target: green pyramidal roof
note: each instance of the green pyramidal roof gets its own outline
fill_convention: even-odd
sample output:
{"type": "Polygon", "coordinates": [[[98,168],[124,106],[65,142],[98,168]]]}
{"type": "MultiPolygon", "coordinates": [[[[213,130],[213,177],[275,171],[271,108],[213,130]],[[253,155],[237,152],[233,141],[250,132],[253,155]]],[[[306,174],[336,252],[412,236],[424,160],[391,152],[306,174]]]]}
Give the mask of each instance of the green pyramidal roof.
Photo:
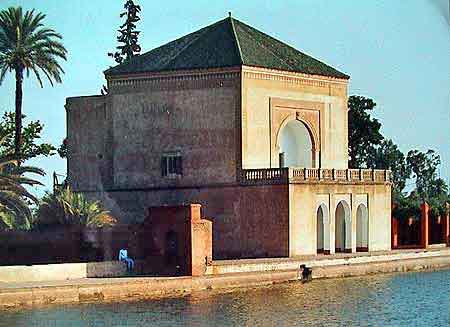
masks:
{"type": "Polygon", "coordinates": [[[233,67],[244,65],[259,67],[346,79],[350,78],[349,76],[297,50],[292,47],[265,34],[231,17],[227,18],[143,54],[134,57],[128,62],[111,68],[105,71],[106,76],[129,74],[194,69],[233,67]]]}

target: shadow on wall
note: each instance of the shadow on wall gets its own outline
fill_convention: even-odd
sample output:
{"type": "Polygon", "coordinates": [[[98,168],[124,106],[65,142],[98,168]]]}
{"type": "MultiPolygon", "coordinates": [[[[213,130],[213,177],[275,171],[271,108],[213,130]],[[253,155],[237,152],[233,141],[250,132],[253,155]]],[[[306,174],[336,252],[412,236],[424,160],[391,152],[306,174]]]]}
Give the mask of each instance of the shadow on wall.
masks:
{"type": "Polygon", "coordinates": [[[11,265],[25,265],[38,264],[59,263],[76,262],[99,261],[103,261],[103,254],[101,249],[95,247],[84,239],[82,229],[75,227],[58,226],[46,229],[42,231],[4,231],[0,232],[0,244],[2,244],[0,252],[0,265],[4,266],[11,265]]]}
{"type": "Polygon", "coordinates": [[[139,241],[139,248],[143,250],[141,254],[146,264],[145,270],[149,273],[168,275],[190,275],[197,276],[206,274],[207,267],[212,261],[212,222],[201,218],[201,207],[198,203],[184,206],[169,206],[153,207],[149,208],[148,215],[142,226],[141,230],[138,237],[139,241]]]}

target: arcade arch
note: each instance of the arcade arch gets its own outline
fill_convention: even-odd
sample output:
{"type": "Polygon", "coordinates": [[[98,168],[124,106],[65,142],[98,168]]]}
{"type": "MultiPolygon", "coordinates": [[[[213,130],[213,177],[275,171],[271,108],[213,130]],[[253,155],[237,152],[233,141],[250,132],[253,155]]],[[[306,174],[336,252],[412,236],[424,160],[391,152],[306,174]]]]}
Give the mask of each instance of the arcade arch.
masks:
{"type": "Polygon", "coordinates": [[[317,208],[317,225],[316,229],[317,233],[317,253],[321,253],[330,254],[330,234],[329,227],[330,229],[329,218],[329,214],[328,207],[323,203],[317,208]]]}
{"type": "Polygon", "coordinates": [[[367,252],[368,250],[369,227],[368,216],[368,209],[364,204],[360,204],[357,209],[356,218],[356,250],[362,252],[367,252]]]}
{"type": "Polygon", "coordinates": [[[338,204],[335,211],[335,252],[351,252],[351,239],[352,235],[351,231],[352,227],[351,218],[351,210],[349,205],[345,200],[341,200],[338,204]]]}

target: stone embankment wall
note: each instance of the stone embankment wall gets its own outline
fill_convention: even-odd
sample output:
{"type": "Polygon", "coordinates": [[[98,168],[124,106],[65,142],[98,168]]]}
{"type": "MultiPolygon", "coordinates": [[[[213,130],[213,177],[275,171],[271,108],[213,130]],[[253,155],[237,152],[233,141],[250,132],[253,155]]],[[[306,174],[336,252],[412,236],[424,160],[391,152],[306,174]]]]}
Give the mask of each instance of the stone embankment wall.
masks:
{"type": "MultiPolygon", "coordinates": [[[[196,291],[216,289],[224,289],[250,287],[287,282],[298,281],[301,275],[298,269],[282,270],[283,266],[278,264],[279,271],[272,266],[276,270],[203,276],[199,277],[180,277],[164,278],[146,277],[142,278],[94,279],[26,284],[15,284],[0,285],[0,309],[20,307],[67,303],[77,303],[134,300],[183,295],[196,291]]],[[[403,272],[430,269],[450,268],[450,249],[437,251],[407,252],[403,259],[391,260],[380,255],[374,260],[370,260],[371,256],[365,256],[356,261],[348,260],[346,264],[336,258],[336,261],[328,260],[328,264],[319,265],[321,260],[317,260],[312,272],[313,279],[358,276],[379,273],[403,272]]]]}
{"type": "Polygon", "coordinates": [[[251,260],[231,260],[215,261],[212,268],[213,275],[224,274],[247,273],[269,271],[298,270],[301,264],[303,264],[313,269],[313,277],[314,271],[318,268],[338,267],[340,266],[355,267],[359,265],[368,265],[389,262],[401,266],[409,260],[415,260],[439,258],[445,258],[450,262],[450,249],[444,247],[444,249],[425,251],[421,250],[415,251],[408,250],[386,251],[361,254],[340,254],[329,256],[323,256],[319,257],[313,256],[308,256],[288,258],[259,259],[251,260]]]}

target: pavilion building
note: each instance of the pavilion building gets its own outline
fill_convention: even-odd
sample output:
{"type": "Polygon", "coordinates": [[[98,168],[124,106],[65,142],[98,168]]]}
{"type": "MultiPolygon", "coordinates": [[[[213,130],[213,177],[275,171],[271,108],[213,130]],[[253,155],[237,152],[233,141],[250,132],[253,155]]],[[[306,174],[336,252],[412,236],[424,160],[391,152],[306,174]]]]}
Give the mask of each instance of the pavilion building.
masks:
{"type": "Polygon", "coordinates": [[[348,119],[347,98],[349,76],[231,17],[227,18],[133,58],[128,62],[106,70],[108,95],[67,98],[68,181],[72,188],[104,203],[123,224],[142,222],[147,218],[148,208],[158,206],[173,206],[194,203],[202,204],[203,215],[213,221],[213,258],[288,257],[321,253],[389,250],[391,245],[391,178],[389,170],[348,169],[348,119]]]}

